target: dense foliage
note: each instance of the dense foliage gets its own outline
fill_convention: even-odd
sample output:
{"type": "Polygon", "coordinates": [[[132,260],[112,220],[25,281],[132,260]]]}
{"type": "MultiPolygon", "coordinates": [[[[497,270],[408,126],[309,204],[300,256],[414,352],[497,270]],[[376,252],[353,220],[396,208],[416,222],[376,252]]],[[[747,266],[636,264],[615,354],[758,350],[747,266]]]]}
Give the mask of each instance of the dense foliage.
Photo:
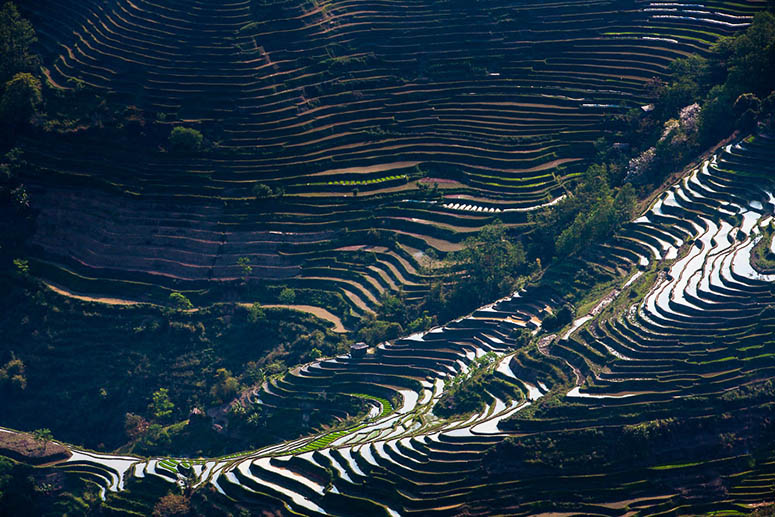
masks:
{"type": "MultiPolygon", "coordinates": [[[[307,360],[311,351],[332,356],[347,349],[346,342],[312,317],[292,310],[220,306],[188,312],[144,305],[121,307],[97,306],[61,297],[18,272],[0,277],[4,293],[0,325],[5,330],[0,350],[0,390],[4,402],[0,407],[3,424],[21,428],[50,427],[58,438],[92,447],[113,449],[131,441],[145,449],[171,445],[175,434],[184,433],[192,409],[204,410],[232,402],[244,388],[263,381],[265,377],[282,372],[289,365],[307,360]]],[[[243,436],[235,433],[205,440],[195,446],[216,447],[216,452],[246,445],[245,440],[263,439],[261,435],[243,436]]],[[[267,440],[274,422],[267,413],[259,421],[267,440]]],[[[236,414],[231,431],[236,431],[251,414],[236,414]]],[[[281,429],[291,418],[302,419],[301,414],[277,416],[281,429]]],[[[205,416],[198,432],[208,434],[212,421],[205,416]]],[[[310,426],[325,419],[325,412],[312,419],[310,426]]]]}
{"type": "Polygon", "coordinates": [[[646,185],[660,182],[666,174],[685,163],[701,150],[713,145],[736,129],[751,131],[758,121],[768,124],[775,108],[775,14],[771,11],[764,11],[756,15],[750,27],[737,36],[721,38],[712,47],[707,57],[694,55],[671,62],[671,77],[666,81],[654,80],[652,87],[656,97],[655,110],[646,116],[630,114],[624,124],[627,128],[624,135],[641,153],[631,161],[628,172],[634,181],[646,185]]]}
{"type": "Polygon", "coordinates": [[[470,362],[467,371],[445,381],[444,393],[433,408],[434,415],[446,418],[484,410],[486,404],[492,403],[494,394],[504,401],[519,397],[519,391],[517,387],[494,376],[494,368],[497,358],[494,353],[488,353],[470,362]]]}
{"type": "Polygon", "coordinates": [[[581,252],[593,243],[602,241],[610,237],[624,222],[629,221],[634,214],[637,206],[637,194],[629,183],[617,188],[615,186],[616,179],[612,173],[615,165],[596,164],[589,167],[573,192],[557,204],[534,217],[535,228],[531,233],[531,251],[545,262],[554,256],[563,257],[581,252]]]}
{"type": "Polygon", "coordinates": [[[0,9],[0,84],[4,84],[16,73],[33,71],[39,61],[30,47],[38,40],[31,24],[21,16],[16,6],[10,2],[4,2],[0,9]]]}
{"type": "Polygon", "coordinates": [[[196,151],[201,148],[203,140],[203,136],[201,132],[192,128],[178,126],[173,128],[169,136],[169,143],[171,150],[179,152],[196,151]]]}

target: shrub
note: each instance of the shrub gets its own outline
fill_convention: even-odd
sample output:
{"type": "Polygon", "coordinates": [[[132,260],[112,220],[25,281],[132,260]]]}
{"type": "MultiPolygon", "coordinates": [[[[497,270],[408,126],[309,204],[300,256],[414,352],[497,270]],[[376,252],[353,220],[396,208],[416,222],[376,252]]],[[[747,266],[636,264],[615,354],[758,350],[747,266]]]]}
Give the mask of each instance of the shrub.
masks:
{"type": "Polygon", "coordinates": [[[13,390],[18,391],[22,391],[26,389],[27,385],[27,380],[25,374],[25,364],[19,359],[13,358],[4,365],[0,370],[0,386],[5,385],[10,385],[13,390]]]}
{"type": "Polygon", "coordinates": [[[255,183],[252,189],[252,192],[256,200],[270,199],[275,198],[280,198],[284,196],[285,192],[284,188],[281,185],[273,189],[270,186],[263,183],[255,183]]]}
{"type": "Polygon", "coordinates": [[[216,382],[211,388],[210,393],[214,401],[219,404],[226,402],[234,398],[240,388],[239,380],[233,376],[230,371],[224,368],[218,368],[216,372],[216,382]]]}
{"type": "Polygon", "coordinates": [[[154,505],[153,517],[162,517],[185,516],[191,511],[189,500],[185,497],[177,494],[170,493],[159,499],[159,501],[154,505]]]}
{"type": "Polygon", "coordinates": [[[149,404],[149,408],[152,412],[155,418],[162,419],[169,417],[172,413],[175,406],[171,401],[169,397],[168,390],[165,388],[161,388],[153,393],[151,403],[149,404]]]}
{"type": "Polygon", "coordinates": [[[149,425],[146,419],[139,415],[131,413],[125,413],[124,428],[126,436],[133,440],[139,437],[148,429],[149,425]]]}
{"type": "Polygon", "coordinates": [[[18,258],[13,260],[13,263],[17,271],[22,274],[25,274],[29,272],[29,263],[27,260],[18,258]]]}
{"type": "Polygon", "coordinates": [[[278,299],[282,304],[290,305],[294,303],[296,294],[294,290],[286,287],[280,292],[278,299]]]}
{"type": "Polygon", "coordinates": [[[170,294],[169,299],[172,304],[179,309],[187,310],[193,308],[192,302],[186,297],[182,294],[178,292],[174,292],[170,294]]]}
{"type": "Polygon", "coordinates": [[[237,263],[240,268],[242,275],[244,281],[247,281],[249,276],[252,272],[252,267],[250,264],[251,261],[249,257],[238,257],[237,263]]]}
{"type": "Polygon", "coordinates": [[[10,2],[5,2],[0,11],[0,59],[0,81],[5,81],[16,72],[33,69],[37,60],[34,54],[30,52],[30,48],[37,40],[35,32],[31,24],[26,19],[22,18],[16,6],[10,2]]]}
{"type": "Polygon", "coordinates": [[[42,94],[40,81],[30,73],[17,73],[11,80],[6,83],[0,106],[0,116],[6,124],[15,125],[28,121],[32,115],[36,113],[38,108],[42,102],[42,94]]]}
{"type": "Polygon", "coordinates": [[[272,197],[273,193],[272,188],[266,184],[260,183],[256,183],[253,187],[252,191],[256,199],[267,199],[272,197]]]}
{"type": "Polygon", "coordinates": [[[203,136],[201,132],[196,129],[179,126],[174,128],[169,135],[169,143],[172,150],[179,152],[192,151],[196,151],[201,148],[203,140],[203,136]]]}
{"type": "Polygon", "coordinates": [[[256,323],[260,321],[264,321],[266,318],[265,312],[260,303],[255,301],[248,309],[248,321],[251,323],[256,323]]]}

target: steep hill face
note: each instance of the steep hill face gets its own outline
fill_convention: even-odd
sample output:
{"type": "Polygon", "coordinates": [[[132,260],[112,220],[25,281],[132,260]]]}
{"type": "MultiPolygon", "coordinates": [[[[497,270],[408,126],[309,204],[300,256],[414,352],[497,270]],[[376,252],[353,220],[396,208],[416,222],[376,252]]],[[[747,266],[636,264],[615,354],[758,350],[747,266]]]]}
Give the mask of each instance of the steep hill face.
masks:
{"type": "Polygon", "coordinates": [[[93,294],[135,293],[136,297],[153,297],[167,289],[199,289],[205,302],[236,296],[213,286],[244,276],[237,259],[251,259],[251,278],[307,289],[307,295],[341,314],[362,314],[376,307],[382,294],[404,288],[411,300],[427,292],[427,280],[420,267],[426,249],[442,254],[460,248],[461,240],[497,217],[512,226],[526,225],[527,211],[562,195],[562,184],[584,169],[610,116],[648,103],[648,81],[664,74],[673,58],[706,51],[717,38],[742,29],[761,6],[758,2],[695,4],[652,2],[467,2],[422,0],[401,2],[243,2],[45,1],[22,6],[38,30],[46,74],[60,88],[93,88],[114,102],[135,107],[131,128],[118,132],[105,128],[97,115],[90,129],[25,141],[30,160],[45,173],[32,181],[38,217],[36,273],[66,288],[93,294]],[[175,124],[196,127],[205,134],[205,151],[176,154],[157,145],[175,124]],[[254,200],[257,182],[285,196],[254,200]],[[138,280],[150,286],[141,294],[133,286],[138,280]]]}
{"type": "MultiPolygon", "coordinates": [[[[544,334],[534,343],[523,333],[553,304],[532,288],[492,303],[455,322],[381,345],[367,354],[346,354],[310,362],[266,382],[250,396],[266,413],[292,409],[312,414],[316,403],[325,405],[332,394],[349,394],[370,400],[374,410],[362,420],[317,434],[222,458],[204,460],[104,455],[72,449],[72,456],[58,466],[62,471],[96,481],[106,495],[106,505],[116,512],[150,512],[149,496],[173,480],[193,488],[198,503],[291,515],[653,515],[748,514],[772,497],[774,428],[772,419],[775,363],[773,274],[761,273],[753,263],[760,247],[772,248],[775,201],[773,178],[774,138],[763,133],[731,144],[684,175],[612,241],[601,245],[575,264],[580,271],[611,265],[618,272],[610,289],[559,334],[544,334]],[[462,400],[471,385],[482,398],[480,408],[438,418],[450,398],[462,400]]],[[[545,281],[566,272],[549,268],[545,281]]]]}

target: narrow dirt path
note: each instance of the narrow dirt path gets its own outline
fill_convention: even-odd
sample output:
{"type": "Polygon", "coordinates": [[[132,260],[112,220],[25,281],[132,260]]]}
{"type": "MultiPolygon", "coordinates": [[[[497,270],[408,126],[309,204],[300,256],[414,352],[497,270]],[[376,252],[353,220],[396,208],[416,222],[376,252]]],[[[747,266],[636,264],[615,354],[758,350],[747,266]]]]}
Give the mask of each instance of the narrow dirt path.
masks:
{"type": "MultiPolygon", "coordinates": [[[[340,333],[344,333],[348,332],[344,326],[340,318],[323,308],[309,305],[293,305],[272,304],[261,306],[271,308],[284,308],[298,310],[303,312],[307,312],[334,324],[334,332],[340,333]]],[[[83,301],[107,304],[108,305],[121,305],[128,306],[137,305],[144,302],[123,299],[104,297],[95,297],[77,294],[44,281],[43,284],[56,293],[66,297],[83,301]]],[[[249,307],[251,303],[239,303],[238,305],[245,307],[249,307]]],[[[200,309],[196,308],[186,312],[195,312],[200,309]]]]}
{"type": "Polygon", "coordinates": [[[105,297],[94,297],[77,294],[56,286],[44,281],[43,284],[53,291],[63,296],[84,301],[100,303],[111,305],[136,305],[140,302],[130,300],[105,297]]]}
{"type": "MultiPolygon", "coordinates": [[[[332,322],[334,325],[334,332],[342,333],[346,333],[347,331],[340,318],[323,308],[309,305],[294,305],[272,304],[262,305],[262,307],[269,308],[283,308],[296,310],[309,313],[319,318],[332,322]]],[[[240,305],[248,307],[252,304],[240,303],[240,305]]]]}

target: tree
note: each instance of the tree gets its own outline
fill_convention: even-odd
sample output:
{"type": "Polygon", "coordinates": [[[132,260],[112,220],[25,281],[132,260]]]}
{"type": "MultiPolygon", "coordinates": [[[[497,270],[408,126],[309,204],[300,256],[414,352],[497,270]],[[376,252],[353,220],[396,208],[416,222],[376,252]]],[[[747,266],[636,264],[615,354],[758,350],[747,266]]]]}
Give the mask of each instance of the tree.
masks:
{"type": "Polygon", "coordinates": [[[605,239],[624,223],[629,220],[634,213],[637,201],[637,197],[631,185],[625,184],[615,195],[609,183],[607,166],[593,165],[587,169],[583,180],[574,193],[575,216],[572,222],[561,231],[555,241],[555,250],[559,256],[567,256],[581,251],[591,244],[605,239]]]}
{"type": "Polygon", "coordinates": [[[525,262],[525,254],[521,244],[512,242],[506,234],[506,227],[498,221],[494,224],[486,226],[475,236],[467,238],[464,242],[464,248],[453,256],[453,260],[462,266],[464,270],[464,276],[459,289],[467,293],[478,302],[492,301],[512,288],[518,274],[525,262]]]}
{"type": "Polygon", "coordinates": [[[261,183],[257,183],[252,187],[253,195],[258,199],[267,199],[272,197],[273,193],[272,188],[265,184],[261,183]]]}
{"type": "Polygon", "coordinates": [[[169,398],[168,389],[164,388],[160,388],[152,394],[152,401],[149,405],[149,408],[156,419],[164,419],[170,416],[174,410],[175,406],[169,398]]]}
{"type": "Polygon", "coordinates": [[[737,98],[733,106],[734,113],[737,117],[737,126],[744,130],[748,131],[754,128],[757,119],[761,111],[761,101],[757,96],[751,93],[744,93],[737,98]]]}
{"type": "Polygon", "coordinates": [[[43,428],[39,429],[35,429],[30,433],[38,444],[41,450],[44,451],[49,441],[53,440],[53,435],[51,431],[47,428],[43,428]]]}
{"type": "Polygon", "coordinates": [[[365,342],[370,345],[375,345],[384,341],[399,338],[403,332],[403,328],[400,323],[375,319],[373,315],[369,314],[362,319],[361,323],[361,327],[358,332],[358,339],[365,342]]]}
{"type": "Polygon", "coordinates": [[[247,282],[248,278],[252,272],[252,267],[250,264],[251,261],[249,257],[239,257],[237,261],[242,273],[243,281],[247,282]]]}
{"type": "Polygon", "coordinates": [[[248,321],[254,324],[258,322],[266,319],[265,311],[264,310],[259,302],[254,302],[248,309],[248,321]]]}
{"type": "Polygon", "coordinates": [[[738,117],[749,110],[751,110],[758,114],[761,109],[761,102],[759,98],[752,93],[744,93],[737,97],[733,106],[733,110],[738,117]]]}
{"type": "Polygon", "coordinates": [[[29,273],[29,262],[24,259],[17,258],[12,261],[17,271],[22,274],[26,274],[29,273]]]}
{"type": "Polygon", "coordinates": [[[35,114],[42,101],[42,93],[40,81],[30,73],[17,73],[12,79],[5,84],[4,92],[0,104],[0,116],[7,125],[14,126],[28,121],[33,114],[35,114]]]}
{"type": "Polygon", "coordinates": [[[203,136],[201,132],[195,129],[178,126],[173,128],[169,136],[169,140],[170,148],[174,151],[180,152],[193,151],[198,151],[201,147],[203,140],[203,136]]]}
{"type": "Polygon", "coordinates": [[[7,362],[0,370],[0,386],[5,385],[10,385],[13,390],[20,391],[24,391],[27,386],[27,380],[25,374],[25,366],[23,361],[12,356],[12,359],[7,362]]]}
{"type": "Polygon", "coordinates": [[[775,13],[764,11],[755,15],[753,22],[746,31],[733,39],[729,45],[728,76],[725,85],[731,92],[734,97],[746,91],[750,91],[759,96],[765,96],[771,91],[775,81],[775,17],[775,13]]]}
{"type": "Polygon", "coordinates": [[[255,385],[259,384],[263,382],[265,378],[265,374],[263,369],[255,362],[251,361],[245,364],[245,368],[241,377],[243,381],[251,385],[255,385]]]}
{"type": "Polygon", "coordinates": [[[159,499],[155,505],[152,513],[153,517],[182,517],[189,514],[191,510],[189,501],[185,496],[172,493],[168,493],[168,494],[159,499]]]}
{"type": "Polygon", "coordinates": [[[252,189],[253,194],[257,200],[269,199],[274,198],[279,198],[284,196],[285,192],[284,188],[281,186],[279,186],[274,189],[268,185],[261,183],[255,183],[252,189]]]}
{"type": "Polygon", "coordinates": [[[30,47],[38,40],[31,24],[26,19],[22,18],[16,6],[10,2],[6,2],[0,9],[0,83],[6,83],[16,72],[31,71],[37,63],[37,57],[30,51],[30,47]]]}
{"type": "Polygon", "coordinates": [[[141,416],[131,413],[125,413],[124,428],[127,437],[133,440],[138,438],[149,428],[149,424],[147,420],[141,416]]]}
{"type": "Polygon", "coordinates": [[[210,390],[210,394],[216,402],[220,404],[232,399],[238,393],[240,386],[238,379],[233,376],[230,371],[224,368],[218,368],[216,371],[216,381],[210,390]]]}
{"type": "Polygon", "coordinates": [[[290,305],[294,304],[296,295],[294,290],[286,287],[280,292],[278,299],[281,304],[290,305]]]}
{"type": "Polygon", "coordinates": [[[188,310],[193,308],[192,302],[185,296],[179,292],[172,292],[169,297],[170,302],[177,308],[183,310],[188,310]]]}

